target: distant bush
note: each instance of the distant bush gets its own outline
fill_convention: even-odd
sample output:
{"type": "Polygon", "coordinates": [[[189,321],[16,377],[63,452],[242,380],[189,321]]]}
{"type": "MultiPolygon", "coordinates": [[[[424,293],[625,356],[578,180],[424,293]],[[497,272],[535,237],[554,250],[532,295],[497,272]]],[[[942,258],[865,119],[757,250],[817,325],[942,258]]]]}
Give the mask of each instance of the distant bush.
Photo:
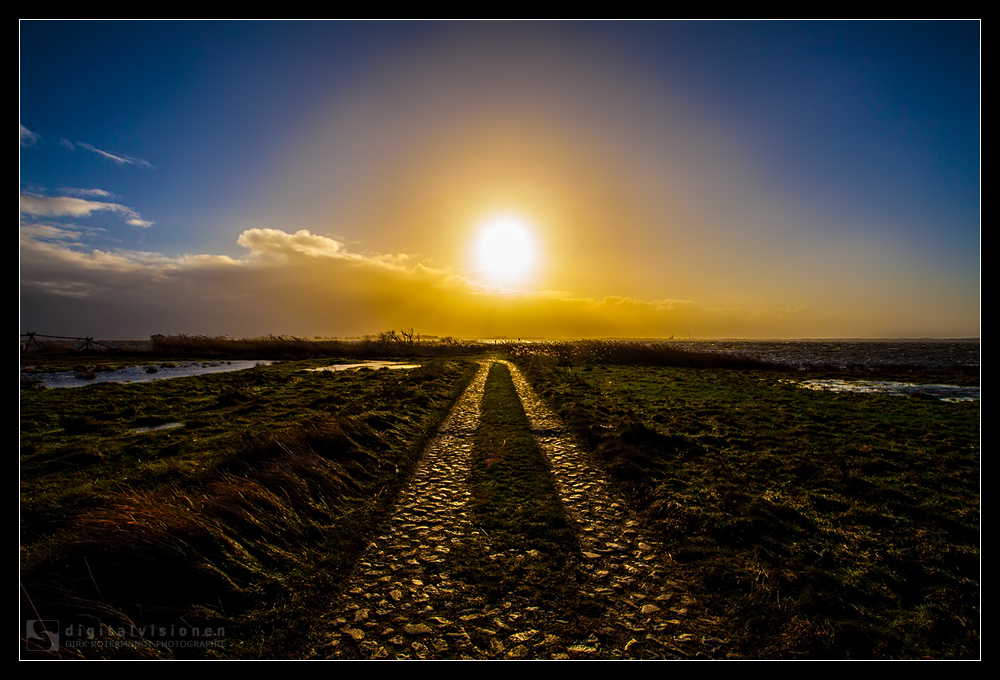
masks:
{"type": "Polygon", "coordinates": [[[740,355],[711,352],[697,352],[679,349],[665,342],[602,340],[582,340],[569,342],[529,343],[508,343],[504,349],[517,360],[534,358],[550,360],[560,364],[577,364],[581,363],[647,365],[700,368],[761,369],[775,367],[765,361],[740,355]]]}

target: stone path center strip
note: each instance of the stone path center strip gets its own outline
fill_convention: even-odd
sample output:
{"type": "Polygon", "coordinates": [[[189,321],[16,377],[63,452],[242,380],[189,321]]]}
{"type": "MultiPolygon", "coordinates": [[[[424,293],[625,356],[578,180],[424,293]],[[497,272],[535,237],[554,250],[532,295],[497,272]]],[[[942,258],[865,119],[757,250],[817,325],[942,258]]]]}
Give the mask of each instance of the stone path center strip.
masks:
{"type": "Polygon", "coordinates": [[[678,571],[659,545],[644,538],[640,524],[615,496],[604,474],[592,464],[554,413],[540,400],[518,369],[506,361],[533,432],[546,459],[567,517],[576,525],[582,554],[575,556],[589,602],[603,608],[603,636],[569,640],[557,634],[543,604],[519,596],[499,602],[487,603],[472,585],[450,575],[447,557],[452,550],[480,536],[470,520],[470,477],[483,392],[492,361],[486,359],[429,444],[384,533],[372,541],[349,580],[344,597],[330,617],[327,637],[315,654],[321,658],[398,658],[449,659],[689,658],[714,653],[722,641],[689,633],[694,602],[673,575],[678,571]]]}

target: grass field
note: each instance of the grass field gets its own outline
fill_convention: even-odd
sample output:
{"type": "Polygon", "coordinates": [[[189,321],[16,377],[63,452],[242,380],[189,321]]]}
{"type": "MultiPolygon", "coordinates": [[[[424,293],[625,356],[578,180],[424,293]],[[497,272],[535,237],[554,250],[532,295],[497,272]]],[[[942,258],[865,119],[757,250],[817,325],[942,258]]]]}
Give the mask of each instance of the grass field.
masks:
{"type": "MultiPolygon", "coordinates": [[[[32,640],[27,655],[75,657],[153,657],[300,658],[318,620],[361,551],[384,520],[425,443],[475,372],[476,365],[461,357],[422,358],[422,369],[328,373],[305,371],[332,359],[306,359],[232,373],[129,385],[104,384],[72,389],[22,389],[20,421],[22,618],[112,629],[90,649],[47,651],[47,639],[32,640]],[[117,648],[107,640],[141,637],[150,627],[224,630],[225,649],[117,648]],[[176,422],[180,427],[136,431],[176,422]]],[[[590,345],[582,351],[520,353],[516,358],[542,397],[557,410],[676,561],[686,567],[700,598],[727,622],[728,655],[737,658],[976,658],[979,653],[979,402],[949,403],[925,399],[808,391],[792,382],[809,376],[686,356],[652,357],[590,345]]],[[[528,546],[542,556],[530,567],[469,552],[460,563],[488,598],[521,587],[571,601],[574,589],[564,558],[576,545],[502,367],[487,384],[472,480],[475,519],[497,553],[528,546]]]]}
{"type": "Polygon", "coordinates": [[[794,385],[807,376],[776,372],[594,364],[562,365],[529,357],[521,361],[540,392],[599,457],[672,549],[675,559],[690,566],[705,598],[733,625],[740,656],[755,658],[972,658],[979,653],[979,402],[956,403],[891,396],[813,392],[794,385]]]}

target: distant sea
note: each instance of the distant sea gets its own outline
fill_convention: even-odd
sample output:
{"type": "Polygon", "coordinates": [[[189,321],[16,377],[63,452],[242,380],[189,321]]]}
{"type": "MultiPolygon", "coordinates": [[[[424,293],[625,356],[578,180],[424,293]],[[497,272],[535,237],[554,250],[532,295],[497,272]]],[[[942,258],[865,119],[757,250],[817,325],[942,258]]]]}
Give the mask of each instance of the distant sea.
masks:
{"type": "Polygon", "coordinates": [[[979,340],[818,340],[770,341],[729,340],[725,341],[668,341],[672,346],[693,351],[707,351],[742,355],[797,369],[819,368],[833,370],[911,370],[936,373],[954,373],[973,375],[979,373],[981,352],[979,340]]]}

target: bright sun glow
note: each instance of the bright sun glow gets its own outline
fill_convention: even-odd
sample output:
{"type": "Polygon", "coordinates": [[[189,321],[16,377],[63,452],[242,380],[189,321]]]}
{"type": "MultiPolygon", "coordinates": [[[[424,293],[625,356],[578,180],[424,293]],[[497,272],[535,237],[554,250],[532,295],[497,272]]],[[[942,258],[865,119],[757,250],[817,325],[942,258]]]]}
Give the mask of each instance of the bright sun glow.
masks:
{"type": "Polygon", "coordinates": [[[477,265],[481,274],[491,283],[496,285],[511,286],[524,282],[534,267],[537,257],[537,250],[531,230],[525,221],[515,216],[503,215],[490,218],[481,224],[475,252],[477,265]]]}

